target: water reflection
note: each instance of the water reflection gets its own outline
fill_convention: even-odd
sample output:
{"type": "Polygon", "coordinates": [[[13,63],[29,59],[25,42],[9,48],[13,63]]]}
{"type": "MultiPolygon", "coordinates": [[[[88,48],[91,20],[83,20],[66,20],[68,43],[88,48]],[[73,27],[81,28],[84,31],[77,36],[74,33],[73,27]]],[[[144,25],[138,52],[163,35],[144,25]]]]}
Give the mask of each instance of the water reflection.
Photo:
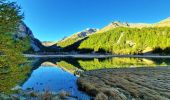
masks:
{"type": "Polygon", "coordinates": [[[77,77],[72,74],[69,73],[58,67],[46,66],[42,66],[35,70],[34,70],[31,76],[22,86],[23,90],[26,90],[31,89],[36,92],[45,92],[47,91],[54,92],[58,93],[62,91],[66,91],[69,92],[70,95],[74,97],[78,97],[78,99],[83,99],[87,100],[91,98],[90,97],[83,93],[79,91],[77,86],[76,83],[77,77]]]}
{"type": "Polygon", "coordinates": [[[33,70],[31,75],[26,82],[22,85],[22,89],[25,91],[29,90],[34,91],[37,93],[40,93],[48,91],[55,93],[55,94],[61,92],[61,91],[65,91],[69,93],[72,97],[76,97],[81,100],[84,99],[85,99],[89,100],[90,98],[89,96],[82,92],[78,90],[77,84],[76,83],[77,77],[74,73],[79,69],[74,66],[68,66],[72,64],[68,64],[67,66],[60,66],[60,65],[63,60],[64,59],[54,58],[30,58],[28,62],[32,62],[32,70],[33,70]]]}
{"type": "Polygon", "coordinates": [[[112,68],[143,67],[150,67],[165,66],[169,66],[170,64],[170,58],[99,58],[101,59],[93,58],[81,58],[33,58],[29,58],[26,63],[22,65],[19,67],[13,67],[7,68],[8,70],[3,69],[5,68],[0,68],[1,71],[0,76],[1,81],[0,82],[0,92],[11,93],[11,89],[18,85],[21,85],[23,90],[31,89],[37,92],[47,91],[58,92],[62,90],[70,92],[73,96],[77,96],[80,98],[89,98],[89,97],[77,89],[76,80],[78,75],[84,71],[91,70],[107,68],[112,68]],[[4,72],[7,71],[9,72],[4,72]]]}
{"type": "Polygon", "coordinates": [[[29,88],[33,89],[33,90],[38,92],[45,91],[53,91],[57,92],[63,90],[71,92],[73,96],[74,95],[79,97],[83,97],[87,96],[85,95],[77,89],[76,81],[77,77],[75,76],[76,74],[77,73],[82,71],[99,69],[108,68],[120,68],[139,67],[150,67],[165,66],[169,66],[170,64],[170,59],[168,58],[163,59],[155,58],[149,58],[151,59],[145,58],[108,58],[102,59],[104,58],[99,59],[95,58],[86,59],[70,58],[69,59],[63,58],[37,58],[35,59],[30,59],[31,62],[31,60],[33,61],[32,66],[33,72],[29,79],[23,84],[23,89],[26,90],[29,88]]]}
{"type": "Polygon", "coordinates": [[[100,59],[84,60],[78,60],[79,63],[81,67],[85,70],[103,69],[104,68],[123,68],[138,67],[153,67],[164,66],[168,66],[170,63],[169,64],[170,60],[170,59],[163,59],[153,58],[155,59],[151,58],[149,59],[143,58],[112,58],[108,59],[100,59]]]}
{"type": "Polygon", "coordinates": [[[169,66],[170,64],[170,58],[121,58],[116,57],[114,58],[81,58],[68,58],[70,59],[62,58],[47,58],[39,59],[38,63],[34,64],[34,66],[41,66],[42,64],[45,65],[57,66],[60,67],[68,72],[73,73],[75,73],[75,71],[87,70],[91,70],[107,68],[121,68],[138,67],[152,67],[165,66],[169,66]]]}

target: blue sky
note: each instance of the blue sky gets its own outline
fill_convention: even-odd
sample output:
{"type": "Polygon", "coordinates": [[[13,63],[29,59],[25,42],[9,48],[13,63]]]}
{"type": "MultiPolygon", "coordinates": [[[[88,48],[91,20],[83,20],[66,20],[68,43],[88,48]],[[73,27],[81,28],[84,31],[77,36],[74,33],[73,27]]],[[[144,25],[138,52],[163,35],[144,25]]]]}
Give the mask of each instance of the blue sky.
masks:
{"type": "Polygon", "coordinates": [[[61,39],[65,36],[69,36],[74,33],[83,30],[87,28],[101,28],[105,26],[114,21],[118,20],[124,22],[137,22],[152,23],[157,22],[170,16],[170,0],[10,0],[13,1],[17,1],[20,6],[24,9],[22,9],[25,14],[25,18],[24,20],[26,24],[30,27],[34,34],[36,38],[40,39],[42,41],[56,41],[61,39]]]}

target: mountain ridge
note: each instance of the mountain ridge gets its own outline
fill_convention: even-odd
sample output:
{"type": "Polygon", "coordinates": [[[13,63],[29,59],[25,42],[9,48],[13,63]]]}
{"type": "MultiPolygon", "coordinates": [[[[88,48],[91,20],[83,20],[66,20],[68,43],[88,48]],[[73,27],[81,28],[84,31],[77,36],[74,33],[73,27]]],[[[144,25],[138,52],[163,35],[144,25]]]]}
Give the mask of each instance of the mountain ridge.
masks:
{"type": "Polygon", "coordinates": [[[98,31],[98,33],[105,32],[112,29],[119,27],[123,27],[134,28],[138,28],[153,27],[170,27],[170,17],[169,17],[165,19],[155,23],[150,24],[148,23],[132,23],[122,22],[118,21],[112,22],[108,25],[98,31]]]}

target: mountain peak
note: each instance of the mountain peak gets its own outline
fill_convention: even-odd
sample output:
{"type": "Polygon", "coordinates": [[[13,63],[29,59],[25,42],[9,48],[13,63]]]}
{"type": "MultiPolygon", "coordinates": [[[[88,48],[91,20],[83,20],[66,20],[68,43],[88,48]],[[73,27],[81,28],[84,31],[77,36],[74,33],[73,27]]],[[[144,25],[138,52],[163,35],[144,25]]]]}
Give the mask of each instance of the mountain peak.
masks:
{"type": "Polygon", "coordinates": [[[80,38],[84,38],[85,37],[98,31],[98,29],[94,28],[88,28],[84,30],[76,33],[77,34],[73,34],[73,36],[70,37],[75,37],[75,36],[80,38]]]}

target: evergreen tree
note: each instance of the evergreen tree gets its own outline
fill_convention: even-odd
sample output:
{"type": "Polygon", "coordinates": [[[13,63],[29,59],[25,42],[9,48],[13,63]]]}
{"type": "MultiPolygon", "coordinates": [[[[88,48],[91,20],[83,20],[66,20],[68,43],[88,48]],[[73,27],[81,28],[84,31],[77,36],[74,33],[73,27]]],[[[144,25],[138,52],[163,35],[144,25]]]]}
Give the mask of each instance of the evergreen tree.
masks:
{"type": "Polygon", "coordinates": [[[21,11],[19,6],[14,2],[9,2],[5,0],[1,0],[0,3],[0,93],[7,93],[7,94],[11,92],[11,88],[15,87],[18,84],[25,80],[27,76],[25,76],[29,73],[30,69],[31,68],[26,65],[23,66],[25,67],[19,67],[19,65],[24,64],[24,63],[26,59],[22,56],[22,52],[26,49],[24,46],[28,44],[25,42],[28,42],[26,38],[26,40],[19,39],[15,39],[14,34],[16,34],[19,30],[19,25],[21,22],[23,18],[23,14],[21,14],[21,11]]]}
{"type": "Polygon", "coordinates": [[[15,66],[21,63],[24,59],[24,56],[23,58],[22,53],[25,48],[23,45],[25,44],[25,42],[21,40],[16,40],[14,37],[14,33],[17,33],[19,30],[19,25],[21,22],[23,18],[23,14],[21,14],[21,8],[15,3],[17,2],[10,2],[5,0],[1,0],[0,3],[0,54],[6,56],[0,56],[0,68],[2,67],[6,67],[15,66]]]}

